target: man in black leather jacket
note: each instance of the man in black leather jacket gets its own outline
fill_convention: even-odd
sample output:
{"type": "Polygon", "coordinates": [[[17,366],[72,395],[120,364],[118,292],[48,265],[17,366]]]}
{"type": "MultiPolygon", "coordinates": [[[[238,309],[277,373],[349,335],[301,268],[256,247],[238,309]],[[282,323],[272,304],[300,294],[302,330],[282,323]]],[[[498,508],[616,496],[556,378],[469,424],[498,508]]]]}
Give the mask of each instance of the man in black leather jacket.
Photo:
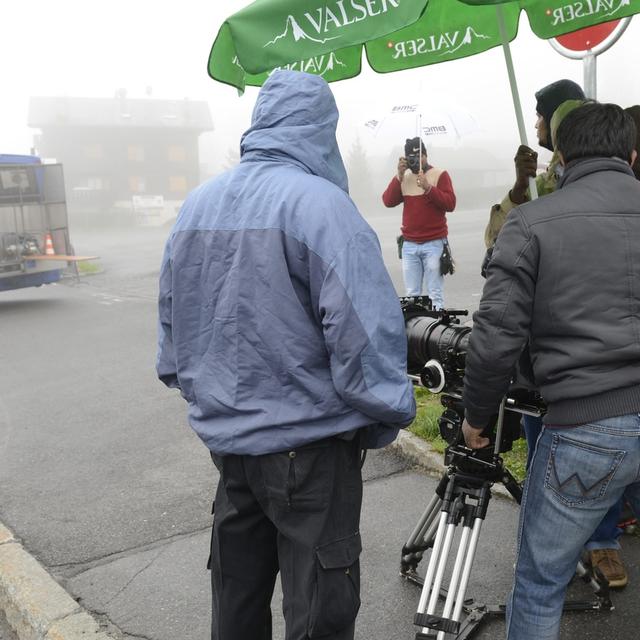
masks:
{"type": "Polygon", "coordinates": [[[556,142],[565,170],[556,192],[512,211],[498,237],[479,309],[475,316],[465,371],[464,402],[467,416],[463,428],[467,445],[476,449],[488,443],[481,433],[508,388],[513,369],[525,343],[529,340],[536,383],[548,407],[544,428],[532,461],[522,503],[515,582],[508,608],[508,640],[556,640],[565,590],[575,570],[581,549],[608,509],[625,494],[637,514],[640,510],[640,482],[636,473],[640,465],[640,186],[629,166],[635,161],[636,125],[619,106],[593,103],[570,112],[558,128],[556,142]]]}

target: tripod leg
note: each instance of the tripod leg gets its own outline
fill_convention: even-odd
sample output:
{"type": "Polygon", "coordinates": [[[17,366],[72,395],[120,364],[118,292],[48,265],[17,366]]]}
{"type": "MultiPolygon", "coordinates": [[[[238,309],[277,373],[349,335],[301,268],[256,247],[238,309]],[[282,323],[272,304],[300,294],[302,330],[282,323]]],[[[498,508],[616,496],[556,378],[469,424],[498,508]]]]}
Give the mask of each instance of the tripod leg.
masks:
{"type": "Polygon", "coordinates": [[[432,584],[438,562],[443,541],[445,537],[445,531],[447,526],[448,512],[442,511],[440,515],[439,525],[437,530],[433,547],[418,606],[418,613],[423,613],[425,612],[431,589],[432,584]]]}
{"type": "Polygon", "coordinates": [[[417,577],[416,570],[425,550],[433,546],[438,524],[436,519],[443,503],[443,499],[450,485],[450,476],[446,471],[442,476],[431,500],[402,549],[400,573],[411,580],[417,577]]]}
{"type": "MultiPolygon", "coordinates": [[[[431,547],[436,534],[438,525],[438,521],[434,520],[431,525],[424,538],[425,550],[431,547]]],[[[415,555],[420,559],[421,559],[424,553],[425,552],[421,551],[415,555]]]]}
{"type": "Polygon", "coordinates": [[[502,476],[500,480],[505,487],[509,492],[517,503],[520,506],[522,499],[522,488],[520,484],[506,468],[502,468],[502,476]]]}
{"type": "Polygon", "coordinates": [[[439,560],[433,587],[431,592],[427,610],[427,614],[430,615],[434,613],[440,593],[440,591],[448,558],[455,533],[456,525],[453,523],[447,525],[445,538],[439,560]]]}
{"type": "MultiPolygon", "coordinates": [[[[443,618],[449,618],[453,608],[465,558],[467,555],[469,540],[471,533],[471,528],[468,526],[464,526],[462,532],[459,544],[458,551],[455,562],[442,615],[443,618]]],[[[438,640],[444,640],[446,632],[440,631],[437,637],[438,640]]]]}
{"type": "Polygon", "coordinates": [[[405,564],[411,564],[410,560],[412,555],[417,551],[423,551],[431,541],[426,534],[439,513],[442,502],[441,498],[435,493],[429,504],[409,537],[402,550],[402,560],[403,570],[405,564]]]}
{"type": "Polygon", "coordinates": [[[456,600],[454,609],[452,619],[459,622],[464,604],[466,592],[479,538],[483,519],[477,518],[474,523],[468,550],[459,587],[456,596],[456,600]]]}
{"type": "Polygon", "coordinates": [[[595,609],[612,610],[614,607],[610,595],[610,588],[608,582],[599,570],[592,567],[590,571],[581,559],[577,566],[576,572],[579,577],[593,589],[597,599],[596,603],[572,602],[565,602],[564,610],[572,610],[595,609]]]}

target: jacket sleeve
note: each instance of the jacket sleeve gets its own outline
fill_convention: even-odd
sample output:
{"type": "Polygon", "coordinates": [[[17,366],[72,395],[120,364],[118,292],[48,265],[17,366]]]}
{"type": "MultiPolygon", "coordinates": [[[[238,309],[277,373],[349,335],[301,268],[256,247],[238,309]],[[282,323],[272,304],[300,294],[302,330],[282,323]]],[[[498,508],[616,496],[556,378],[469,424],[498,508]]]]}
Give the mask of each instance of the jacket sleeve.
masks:
{"type": "MultiPolygon", "coordinates": [[[[489,221],[485,230],[485,244],[488,249],[494,246],[499,233],[510,211],[518,205],[513,202],[510,197],[511,192],[510,190],[500,204],[495,204],[491,209],[489,221]]],[[[558,161],[553,161],[549,166],[548,170],[540,174],[536,178],[536,185],[539,197],[551,193],[555,190],[557,179],[555,171],[558,161]]],[[[530,194],[528,189],[526,192],[526,201],[530,201],[530,194]]]]}
{"type": "Polygon", "coordinates": [[[166,245],[160,272],[158,307],[158,347],[156,365],[157,375],[164,384],[171,388],[179,388],[176,359],[173,343],[172,328],[172,277],[170,253],[170,238],[166,245]]]}
{"type": "Polygon", "coordinates": [[[403,202],[403,198],[401,184],[397,177],[394,176],[382,196],[382,199],[385,206],[389,208],[397,206],[403,202]]]}
{"type": "Polygon", "coordinates": [[[484,237],[486,249],[492,248],[495,244],[499,233],[506,220],[507,215],[516,205],[510,200],[510,191],[500,204],[494,204],[490,212],[489,221],[486,227],[484,237]]]}
{"type": "Polygon", "coordinates": [[[432,186],[430,190],[424,195],[428,200],[444,211],[451,212],[455,209],[456,203],[456,197],[449,174],[445,171],[443,171],[438,180],[437,186],[432,186]]]}
{"type": "Polygon", "coordinates": [[[415,417],[415,401],[412,386],[406,375],[407,343],[404,321],[397,295],[384,265],[378,240],[372,230],[356,233],[330,264],[322,284],[318,302],[325,343],[329,355],[332,380],[337,392],[346,404],[371,418],[372,424],[379,423],[390,429],[396,429],[409,425],[415,417]]]}
{"type": "Polygon", "coordinates": [[[467,419],[472,426],[480,428],[486,426],[491,416],[495,414],[502,398],[508,389],[515,366],[529,336],[535,289],[538,258],[538,246],[520,210],[516,209],[509,217],[501,231],[494,250],[478,311],[474,315],[474,321],[465,366],[463,399],[467,419]]]}

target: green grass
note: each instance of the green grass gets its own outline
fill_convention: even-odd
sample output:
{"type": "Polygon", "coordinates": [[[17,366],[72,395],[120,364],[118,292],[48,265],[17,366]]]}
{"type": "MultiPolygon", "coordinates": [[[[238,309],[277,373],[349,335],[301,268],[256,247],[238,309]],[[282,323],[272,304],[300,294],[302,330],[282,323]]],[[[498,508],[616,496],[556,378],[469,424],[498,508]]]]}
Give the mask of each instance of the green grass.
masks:
{"type": "Polygon", "coordinates": [[[409,429],[413,433],[424,440],[430,443],[435,450],[439,452],[444,452],[446,444],[439,434],[438,420],[443,411],[439,394],[433,394],[425,389],[419,387],[415,387],[415,393],[417,408],[416,418],[409,429]]]}
{"type": "MultiPolygon", "coordinates": [[[[415,393],[417,408],[416,418],[409,430],[417,436],[430,443],[435,451],[443,453],[446,447],[446,442],[439,436],[438,420],[443,411],[438,394],[433,394],[423,388],[415,387],[415,393]]],[[[513,450],[503,455],[505,464],[512,474],[520,481],[524,479],[527,453],[526,441],[522,438],[514,442],[513,450]]]]}

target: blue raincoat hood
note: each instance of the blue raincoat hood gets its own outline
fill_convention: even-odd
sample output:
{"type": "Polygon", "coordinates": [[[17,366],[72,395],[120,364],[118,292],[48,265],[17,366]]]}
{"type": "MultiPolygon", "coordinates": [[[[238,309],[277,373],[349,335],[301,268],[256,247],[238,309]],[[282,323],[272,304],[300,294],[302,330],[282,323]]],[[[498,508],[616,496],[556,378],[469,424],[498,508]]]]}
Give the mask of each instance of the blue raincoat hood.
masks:
{"type": "Polygon", "coordinates": [[[307,172],[326,179],[348,193],[348,181],[346,171],[340,154],[335,135],[339,115],[334,98],[327,83],[320,77],[305,73],[284,70],[274,72],[260,90],[252,115],[252,125],[243,135],[241,141],[241,162],[271,159],[287,160],[296,164],[307,172]]]}
{"type": "Polygon", "coordinates": [[[406,337],[399,303],[381,255],[378,239],[348,196],[346,174],[334,136],[339,113],[325,80],[301,72],[274,72],[260,92],[250,128],[241,139],[241,164],[198,187],[187,197],[167,244],[160,275],[158,376],[167,386],[179,388],[189,405],[189,422],[210,449],[219,454],[257,455],[290,449],[336,435],[360,431],[363,447],[384,446],[396,436],[398,428],[411,422],[415,413],[413,389],[406,375],[406,337]]]}

